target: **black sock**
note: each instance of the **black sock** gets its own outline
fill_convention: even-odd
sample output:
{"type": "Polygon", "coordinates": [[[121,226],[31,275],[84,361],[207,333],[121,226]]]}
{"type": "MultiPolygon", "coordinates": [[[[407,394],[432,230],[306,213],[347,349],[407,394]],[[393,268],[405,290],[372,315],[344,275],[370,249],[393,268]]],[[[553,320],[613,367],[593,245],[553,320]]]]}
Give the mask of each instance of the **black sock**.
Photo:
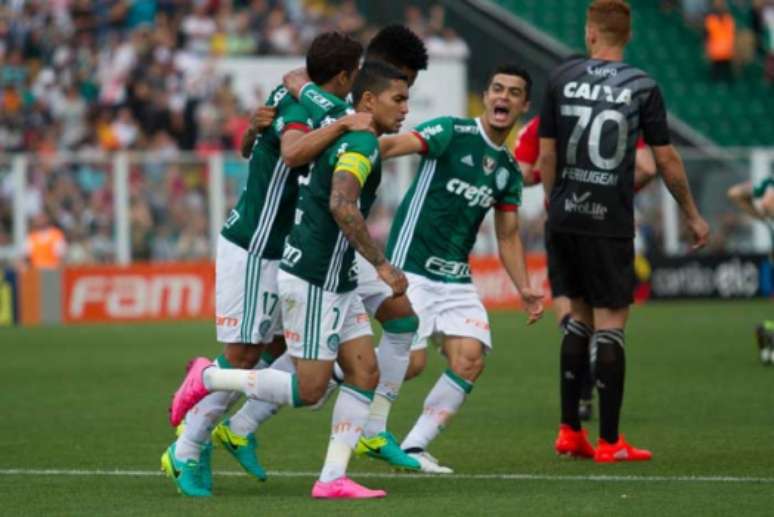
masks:
{"type": "Polygon", "coordinates": [[[593,395],[594,377],[589,361],[589,364],[584,373],[581,384],[581,390],[580,399],[583,401],[591,401],[593,395]]]}
{"type": "Polygon", "coordinates": [[[592,332],[591,328],[580,322],[569,319],[565,326],[565,334],[562,341],[560,356],[560,386],[561,408],[561,422],[570,426],[577,431],[581,429],[578,409],[584,372],[588,370],[589,358],[589,342],[592,332]]]}
{"type": "Polygon", "coordinates": [[[611,444],[618,441],[618,430],[624,390],[625,364],[624,341],[624,329],[608,329],[599,331],[594,334],[592,348],[596,351],[592,355],[595,359],[595,369],[599,399],[600,437],[611,444]]]}

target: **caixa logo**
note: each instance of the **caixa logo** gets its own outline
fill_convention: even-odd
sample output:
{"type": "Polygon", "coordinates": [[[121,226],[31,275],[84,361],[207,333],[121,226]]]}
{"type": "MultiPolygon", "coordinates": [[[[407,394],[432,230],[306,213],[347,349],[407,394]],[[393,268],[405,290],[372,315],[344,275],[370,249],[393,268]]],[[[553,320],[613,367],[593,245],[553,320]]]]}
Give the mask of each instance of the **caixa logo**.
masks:
{"type": "Polygon", "coordinates": [[[149,277],[131,274],[123,275],[88,275],[77,278],[72,286],[67,306],[67,317],[72,320],[108,319],[139,319],[200,317],[204,311],[205,299],[204,286],[201,278],[192,274],[179,273],[177,274],[159,274],[149,277]]]}

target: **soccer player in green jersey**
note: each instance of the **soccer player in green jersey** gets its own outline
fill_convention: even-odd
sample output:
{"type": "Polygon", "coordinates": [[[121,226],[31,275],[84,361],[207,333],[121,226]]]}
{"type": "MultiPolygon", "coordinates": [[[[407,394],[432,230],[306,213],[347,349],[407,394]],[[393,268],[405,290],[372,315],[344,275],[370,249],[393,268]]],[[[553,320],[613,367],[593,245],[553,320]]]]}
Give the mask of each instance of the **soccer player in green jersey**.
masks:
{"type": "MultiPolygon", "coordinates": [[[[292,98],[281,85],[271,93],[266,105],[274,108],[277,116],[273,124],[255,137],[250,160],[250,171],[246,187],[225,224],[218,242],[216,264],[216,324],[218,341],[224,344],[224,353],[214,361],[221,368],[253,368],[267,343],[283,349],[278,288],[276,278],[284,242],[292,224],[298,189],[298,176],[305,170],[291,167],[304,163],[347,131],[370,128],[371,116],[366,114],[345,117],[325,128],[313,131],[314,116],[292,98]]],[[[239,394],[220,391],[209,396],[190,411],[179,438],[162,455],[162,465],[184,495],[210,495],[211,478],[209,474],[210,436],[214,426],[239,394]]],[[[320,35],[312,43],[306,60],[311,74],[330,95],[346,95],[351,88],[362,52],[361,45],[348,36],[333,32],[320,35]]],[[[255,440],[251,433],[241,433],[238,424],[233,434],[228,426],[217,429],[216,437],[250,474],[259,479],[265,479],[265,472],[257,460],[255,440]]],[[[277,368],[293,369],[287,362],[277,368]]]]}
{"type": "MultiPolygon", "coordinates": [[[[406,296],[394,297],[391,288],[380,280],[376,269],[357,252],[355,258],[357,265],[357,291],[368,314],[382,325],[383,332],[377,350],[380,376],[368,420],[357,452],[387,461],[395,467],[411,470],[420,470],[420,463],[404,453],[393,435],[386,430],[386,423],[391,406],[395,400],[409,363],[409,351],[413,337],[418,327],[418,320],[406,296]]],[[[389,25],[380,30],[367,46],[365,61],[377,60],[386,62],[396,67],[407,76],[410,88],[419,72],[427,67],[428,58],[424,42],[409,29],[401,25],[389,25]]],[[[333,98],[310,79],[304,68],[286,74],[284,82],[288,89],[311,114],[320,110],[319,106],[329,103],[341,103],[340,99],[333,98]]],[[[277,407],[256,399],[248,403],[244,409],[256,408],[252,412],[254,425],[253,430],[277,412],[277,407]]],[[[343,373],[339,365],[335,363],[333,377],[324,396],[311,409],[318,409],[342,382],[343,373]]],[[[315,125],[329,123],[337,116],[335,111],[328,116],[315,119],[315,125]]],[[[242,410],[232,420],[242,419],[242,410]]],[[[416,352],[414,356],[424,356],[422,352],[416,352]]]]}
{"type": "Polygon", "coordinates": [[[487,313],[472,283],[468,259],[481,223],[490,208],[495,207],[495,224],[501,261],[521,295],[531,323],[542,316],[542,291],[530,286],[522,244],[519,235],[518,207],[521,202],[522,174],[504,143],[518,118],[528,107],[531,80],[526,71],[514,66],[501,66],[493,73],[484,95],[485,112],[477,119],[443,117],[423,123],[414,132],[383,139],[383,157],[417,153],[424,155],[415,179],[399,208],[391,229],[387,250],[391,261],[406,271],[409,280],[408,297],[421,322],[413,349],[424,351],[428,339],[433,336],[438,339],[449,366],[426,398],[423,412],[401,446],[419,462],[423,471],[433,473],[450,473],[451,469],[440,465],[427,451],[428,446],[462,405],[483,370],[485,353],[492,347],[487,313]]]}
{"type": "Polygon", "coordinates": [[[216,368],[205,357],[193,361],[185,380],[175,395],[172,408],[172,423],[211,391],[238,390],[251,397],[278,404],[299,406],[316,402],[324,393],[337,357],[344,371],[344,382],[333,412],[332,431],[324,466],[311,494],[317,498],[372,498],[386,495],[384,491],[367,489],[346,477],[346,470],[351,453],[362,431],[378,379],[377,361],[373,350],[369,319],[355,290],[354,249],[374,264],[383,281],[389,285],[395,295],[402,295],[407,287],[406,276],[387,261],[368,233],[364,220],[375,198],[381,175],[380,151],[377,135],[398,130],[407,112],[408,88],[406,77],[391,65],[378,62],[365,64],[358,74],[352,92],[357,111],[372,113],[374,132],[352,132],[343,136],[314,162],[299,196],[294,224],[285,246],[278,280],[286,341],[298,374],[292,374],[274,369],[242,370],[216,368]]]}
{"type": "MultiPolygon", "coordinates": [[[[767,225],[770,233],[772,243],[774,243],[774,177],[770,175],[753,184],[749,181],[737,184],[731,187],[728,192],[729,200],[745,213],[767,225]]],[[[764,365],[774,363],[774,320],[766,320],[756,326],[755,334],[759,352],[759,358],[764,365]]],[[[770,256],[774,256],[774,248],[772,248],[770,256]]]]}

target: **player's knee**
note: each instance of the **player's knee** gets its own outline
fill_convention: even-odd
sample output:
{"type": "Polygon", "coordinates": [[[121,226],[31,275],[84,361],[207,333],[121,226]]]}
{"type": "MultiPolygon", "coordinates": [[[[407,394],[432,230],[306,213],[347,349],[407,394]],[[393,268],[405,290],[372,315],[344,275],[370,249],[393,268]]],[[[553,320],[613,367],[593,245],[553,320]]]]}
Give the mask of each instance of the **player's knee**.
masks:
{"type": "Polygon", "coordinates": [[[379,381],[379,372],[376,363],[364,365],[356,371],[350,373],[349,375],[345,376],[345,382],[363,390],[370,391],[375,390],[379,381]]]}
{"type": "Polygon", "coordinates": [[[321,377],[319,378],[304,380],[299,382],[299,396],[303,405],[312,405],[318,402],[324,395],[327,388],[328,381],[321,377]]]}
{"type": "Polygon", "coordinates": [[[424,350],[419,350],[415,351],[412,351],[410,355],[410,359],[405,378],[405,380],[409,380],[414,378],[421,374],[424,370],[426,366],[426,354],[424,350]]]}
{"type": "Polygon", "coordinates": [[[484,358],[482,354],[476,355],[470,355],[458,354],[450,360],[450,367],[453,372],[464,379],[473,382],[480,376],[484,369],[484,358]]]}
{"type": "Polygon", "coordinates": [[[223,354],[232,368],[243,369],[250,369],[258,362],[260,355],[261,347],[252,345],[238,344],[230,344],[226,346],[223,354]]]}

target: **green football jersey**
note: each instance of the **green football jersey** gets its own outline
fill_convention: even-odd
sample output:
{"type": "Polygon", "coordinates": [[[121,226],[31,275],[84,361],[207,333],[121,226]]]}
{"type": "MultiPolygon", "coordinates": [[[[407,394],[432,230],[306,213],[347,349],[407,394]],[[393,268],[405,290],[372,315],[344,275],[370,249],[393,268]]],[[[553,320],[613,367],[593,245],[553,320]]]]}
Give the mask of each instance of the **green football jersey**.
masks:
{"type": "Polygon", "coordinates": [[[387,255],[396,267],[437,281],[463,283],[471,282],[468,258],[480,226],[487,212],[494,206],[502,210],[516,210],[521,201],[522,187],[522,174],[507,147],[494,145],[486,135],[479,119],[469,119],[442,117],[425,122],[416,128],[416,133],[426,147],[419,171],[399,207],[392,225],[387,247],[387,255]]]}
{"type": "Polygon", "coordinates": [[[277,115],[272,125],[266,129],[256,138],[249,163],[249,172],[246,186],[228,217],[221,232],[225,238],[255,255],[267,259],[281,259],[285,239],[292,226],[293,215],[298,194],[298,177],[307,167],[291,169],[281,160],[280,139],[284,130],[295,126],[304,130],[311,130],[314,122],[305,108],[292,97],[284,87],[280,86],[271,93],[265,105],[277,107],[277,115]]]}
{"type": "Polygon", "coordinates": [[[365,219],[374,202],[381,177],[381,164],[378,139],[371,132],[350,132],[341,137],[312,164],[309,175],[302,181],[306,184],[301,190],[296,211],[295,222],[286,243],[280,268],[327,291],[340,293],[354,290],[357,284],[357,271],[354,259],[354,250],[332,216],[329,205],[333,174],[337,168],[350,171],[361,183],[359,208],[365,219]]]}
{"type": "Polygon", "coordinates": [[[299,102],[309,113],[315,129],[329,125],[346,114],[354,113],[355,111],[351,104],[324,90],[314,83],[309,83],[303,87],[299,95],[299,102]]]}

